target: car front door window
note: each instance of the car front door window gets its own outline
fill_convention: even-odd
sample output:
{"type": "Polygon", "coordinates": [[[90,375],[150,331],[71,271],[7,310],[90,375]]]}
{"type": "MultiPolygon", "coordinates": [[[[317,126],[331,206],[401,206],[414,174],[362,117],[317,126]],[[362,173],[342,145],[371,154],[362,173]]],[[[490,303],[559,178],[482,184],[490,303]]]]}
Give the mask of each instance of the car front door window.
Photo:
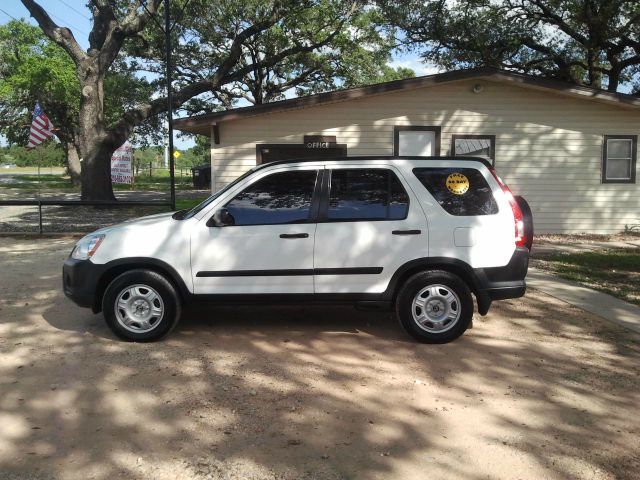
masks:
{"type": "Polygon", "coordinates": [[[316,170],[301,170],[275,173],[261,179],[251,185],[239,194],[224,207],[232,218],[232,226],[270,225],[304,223],[309,221],[313,194],[318,174],[316,170]]]}

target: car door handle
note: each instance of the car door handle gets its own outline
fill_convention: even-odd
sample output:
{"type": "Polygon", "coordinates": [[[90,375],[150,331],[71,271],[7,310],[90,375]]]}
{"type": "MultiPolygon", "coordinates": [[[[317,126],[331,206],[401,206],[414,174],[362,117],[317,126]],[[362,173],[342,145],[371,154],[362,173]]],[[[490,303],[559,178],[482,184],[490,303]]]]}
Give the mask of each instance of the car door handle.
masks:
{"type": "Polygon", "coordinates": [[[294,233],[292,234],[280,234],[279,237],[282,238],[287,239],[304,238],[308,238],[310,234],[306,233],[294,233]]]}
{"type": "Polygon", "coordinates": [[[391,232],[394,235],[419,235],[421,234],[421,230],[395,230],[391,232]]]}

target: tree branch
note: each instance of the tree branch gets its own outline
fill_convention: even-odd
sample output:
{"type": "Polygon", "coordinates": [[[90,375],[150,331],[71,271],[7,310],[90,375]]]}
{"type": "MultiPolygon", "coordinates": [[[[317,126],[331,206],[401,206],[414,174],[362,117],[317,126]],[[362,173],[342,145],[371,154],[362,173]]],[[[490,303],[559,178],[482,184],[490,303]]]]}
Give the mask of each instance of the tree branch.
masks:
{"type": "Polygon", "coordinates": [[[72,33],[68,28],[58,26],[51,18],[48,14],[38,3],[33,0],[20,0],[27,9],[43,31],[45,35],[66,51],[70,56],[76,65],[83,61],[87,56],[75,39],[72,33]]]}
{"type": "MultiPolygon", "coordinates": [[[[128,12],[123,21],[119,23],[112,22],[111,27],[107,31],[99,55],[99,62],[101,69],[105,70],[110,66],[117,56],[121,48],[125,38],[134,36],[144,29],[150,18],[156,14],[162,0],[154,0],[146,5],[142,12],[138,13],[135,2],[131,4],[128,12]]],[[[107,4],[106,8],[113,8],[107,4]]]]}
{"type": "MultiPolygon", "coordinates": [[[[542,0],[529,0],[543,12],[540,16],[549,20],[553,24],[559,27],[564,33],[577,41],[585,47],[588,43],[588,39],[569,26],[562,17],[549,8],[542,0]]],[[[526,10],[523,4],[523,9],[526,10]]]]}

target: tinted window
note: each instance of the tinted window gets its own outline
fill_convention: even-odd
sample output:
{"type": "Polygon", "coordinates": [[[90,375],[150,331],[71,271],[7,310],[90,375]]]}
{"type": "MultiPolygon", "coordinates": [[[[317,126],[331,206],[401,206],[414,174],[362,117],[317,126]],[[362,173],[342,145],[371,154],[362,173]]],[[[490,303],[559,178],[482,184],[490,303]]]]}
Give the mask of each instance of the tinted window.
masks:
{"type": "Polygon", "coordinates": [[[413,170],[416,176],[438,202],[449,214],[459,216],[488,215],[498,213],[498,207],[488,184],[481,172],[472,168],[418,168],[413,170]]]}
{"type": "Polygon", "coordinates": [[[331,184],[328,211],[328,219],[336,221],[357,220],[393,220],[406,218],[408,210],[409,201],[408,196],[397,176],[391,171],[387,169],[338,169],[331,172],[331,184]]]}
{"type": "Polygon", "coordinates": [[[191,209],[190,210],[177,212],[175,213],[185,212],[178,216],[173,215],[175,219],[179,220],[187,218],[191,218],[201,211],[203,209],[209,205],[221,195],[252,174],[254,170],[253,169],[246,172],[242,175],[206,199],[202,202],[191,209]]]}
{"type": "Polygon", "coordinates": [[[253,225],[299,223],[307,221],[309,217],[311,203],[317,175],[317,170],[293,171],[272,174],[254,183],[238,195],[230,202],[225,207],[234,219],[234,225],[253,225]]]}

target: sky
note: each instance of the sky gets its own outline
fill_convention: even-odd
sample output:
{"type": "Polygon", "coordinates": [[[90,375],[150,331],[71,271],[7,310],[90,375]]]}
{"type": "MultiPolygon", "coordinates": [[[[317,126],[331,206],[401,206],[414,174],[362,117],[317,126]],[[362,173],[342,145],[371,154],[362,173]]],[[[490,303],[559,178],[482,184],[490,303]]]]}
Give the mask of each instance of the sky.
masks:
{"type": "MultiPolygon", "coordinates": [[[[55,22],[72,30],[77,41],[85,50],[88,46],[88,35],[91,29],[91,15],[84,0],[39,0],[40,5],[49,13],[55,22]]],[[[392,67],[407,67],[413,69],[417,76],[433,74],[439,71],[435,66],[423,64],[419,57],[415,54],[408,54],[404,53],[395,55],[391,63],[392,67]]],[[[0,0],[0,26],[13,18],[19,19],[24,18],[34,25],[37,23],[30,16],[28,11],[19,0],[0,0]]],[[[177,149],[185,149],[195,144],[192,140],[180,138],[176,135],[174,140],[177,149]]],[[[0,143],[4,144],[2,137],[0,137],[0,143]]]]}

